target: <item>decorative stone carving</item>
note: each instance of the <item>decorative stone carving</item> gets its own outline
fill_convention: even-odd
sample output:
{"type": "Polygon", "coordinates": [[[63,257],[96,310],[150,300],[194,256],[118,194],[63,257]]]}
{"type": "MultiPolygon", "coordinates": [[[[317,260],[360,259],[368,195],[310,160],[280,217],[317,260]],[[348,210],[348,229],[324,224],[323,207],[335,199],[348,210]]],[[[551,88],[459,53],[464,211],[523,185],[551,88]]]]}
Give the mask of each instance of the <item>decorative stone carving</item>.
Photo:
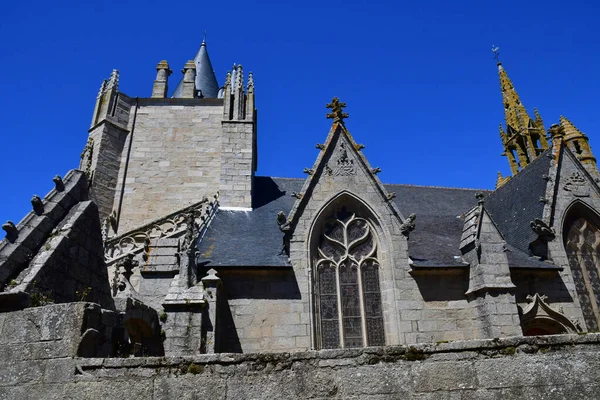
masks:
{"type": "Polygon", "coordinates": [[[585,178],[581,172],[577,171],[574,172],[568,177],[563,189],[570,192],[577,197],[589,197],[589,188],[585,178]]]}
{"type": "Polygon", "coordinates": [[[544,334],[577,333],[583,331],[577,322],[573,322],[563,314],[561,310],[557,311],[550,307],[546,302],[548,296],[536,294],[534,295],[528,295],[526,298],[529,304],[523,308],[522,321],[523,330],[525,335],[544,334]]]}
{"type": "Polygon", "coordinates": [[[555,237],[555,233],[554,229],[548,226],[545,222],[537,218],[532,221],[531,220],[530,225],[531,229],[541,238],[547,241],[553,240],[555,237]]]}
{"type": "Polygon", "coordinates": [[[336,122],[343,122],[344,119],[349,117],[348,113],[343,112],[343,110],[346,106],[346,102],[340,102],[338,98],[334,97],[330,103],[325,106],[333,111],[327,114],[327,118],[332,119],[336,122]]]}
{"type": "Polygon", "coordinates": [[[15,241],[18,236],[18,230],[14,223],[12,221],[8,220],[7,222],[2,225],[2,229],[6,232],[6,239],[11,243],[15,241]]]}
{"type": "Polygon", "coordinates": [[[391,192],[387,194],[387,199],[390,200],[394,199],[396,197],[396,193],[395,192],[391,192]]]}
{"type": "Polygon", "coordinates": [[[329,162],[325,168],[325,173],[330,176],[349,176],[356,175],[357,170],[354,164],[354,160],[349,156],[346,148],[346,144],[342,141],[339,145],[337,157],[329,162]]]}
{"type": "Polygon", "coordinates": [[[325,145],[320,143],[317,143],[315,147],[320,150],[323,150],[325,147],[325,145]]]}
{"type": "Polygon", "coordinates": [[[136,254],[142,252],[146,243],[153,239],[165,237],[178,237],[186,232],[188,220],[186,220],[186,216],[191,212],[194,217],[194,221],[197,225],[197,229],[201,230],[205,228],[214,215],[218,208],[218,194],[210,201],[206,198],[196,204],[157,220],[138,229],[128,232],[116,237],[108,239],[105,248],[105,260],[109,265],[128,254],[136,254]]]}
{"type": "Polygon", "coordinates": [[[359,151],[365,148],[365,145],[361,144],[356,144],[355,147],[356,150],[359,151]]]}
{"type": "Polygon", "coordinates": [[[303,172],[309,175],[313,175],[314,171],[313,169],[305,168],[304,168],[303,172]]]}
{"type": "Polygon", "coordinates": [[[130,297],[135,298],[137,294],[130,283],[130,279],[133,274],[133,269],[139,266],[139,262],[134,259],[134,255],[130,253],[123,257],[116,263],[114,276],[112,282],[112,286],[113,296],[118,297],[130,297]]]}
{"type": "Polygon", "coordinates": [[[302,198],[302,194],[301,193],[293,192],[292,192],[291,196],[297,198],[297,199],[301,199],[302,198]]]}
{"type": "Polygon", "coordinates": [[[44,205],[40,197],[36,195],[34,195],[31,200],[31,202],[34,212],[38,215],[39,215],[43,214],[44,210],[44,205]]]}
{"type": "Polygon", "coordinates": [[[52,179],[55,185],[55,189],[60,192],[64,191],[64,183],[62,179],[59,175],[55,175],[52,179]]]}
{"type": "Polygon", "coordinates": [[[375,167],[377,168],[374,168],[370,171],[374,174],[377,174],[381,172],[381,168],[379,167],[375,167]]]}
{"type": "Polygon", "coordinates": [[[548,203],[548,199],[544,196],[542,196],[539,198],[539,202],[544,203],[544,204],[548,203]]]}
{"type": "Polygon", "coordinates": [[[408,237],[410,233],[411,232],[415,229],[416,225],[415,220],[416,222],[416,214],[412,213],[406,219],[402,224],[400,227],[400,230],[402,234],[408,237]]]}
{"type": "Polygon", "coordinates": [[[88,179],[91,186],[93,172],[92,169],[92,158],[93,154],[94,140],[90,136],[80,156],[81,160],[81,168],[88,179]]]}
{"type": "Polygon", "coordinates": [[[288,221],[284,212],[283,211],[279,211],[277,215],[277,222],[279,226],[280,230],[284,232],[289,230],[290,228],[290,221],[288,221]]]}
{"type": "Polygon", "coordinates": [[[484,202],[485,195],[481,192],[479,192],[475,194],[476,199],[478,200],[478,204],[483,204],[484,202]]]}

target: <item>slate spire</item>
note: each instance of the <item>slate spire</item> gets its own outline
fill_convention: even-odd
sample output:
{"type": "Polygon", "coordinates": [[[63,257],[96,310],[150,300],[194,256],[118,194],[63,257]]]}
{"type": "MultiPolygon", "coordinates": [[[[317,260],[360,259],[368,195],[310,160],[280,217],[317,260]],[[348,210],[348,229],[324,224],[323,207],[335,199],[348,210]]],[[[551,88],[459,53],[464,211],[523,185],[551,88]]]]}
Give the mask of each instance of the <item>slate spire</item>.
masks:
{"type": "Polygon", "coordinates": [[[541,117],[535,109],[535,120],[530,117],[520,99],[513,84],[501,62],[497,61],[497,65],[504,109],[506,129],[505,134],[501,129],[501,134],[504,150],[503,156],[507,156],[511,170],[513,176],[529,164],[548,148],[548,143],[545,136],[545,131],[541,117]]]}
{"type": "MultiPolygon", "coordinates": [[[[195,81],[197,97],[200,98],[218,98],[219,87],[207,50],[206,40],[204,39],[201,44],[200,48],[193,60],[196,66],[196,76],[195,81]]],[[[177,98],[181,97],[182,84],[183,78],[177,86],[171,97],[177,98]]]]}

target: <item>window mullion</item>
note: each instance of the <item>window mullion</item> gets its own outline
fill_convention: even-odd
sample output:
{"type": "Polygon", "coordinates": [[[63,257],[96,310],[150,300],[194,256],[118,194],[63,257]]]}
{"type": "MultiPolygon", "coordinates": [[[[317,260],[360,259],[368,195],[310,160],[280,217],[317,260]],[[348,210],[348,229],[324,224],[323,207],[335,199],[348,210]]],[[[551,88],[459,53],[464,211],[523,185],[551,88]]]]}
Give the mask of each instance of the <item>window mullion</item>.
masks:
{"type": "Polygon", "coordinates": [[[344,348],[344,341],[343,320],[342,309],[341,288],[339,272],[340,268],[339,269],[339,264],[336,263],[336,282],[337,288],[336,292],[337,296],[338,316],[338,323],[340,342],[340,348],[344,348]]]}
{"type": "Polygon", "coordinates": [[[357,276],[359,289],[359,299],[360,305],[361,321],[363,341],[363,346],[368,346],[367,328],[366,319],[366,313],[364,307],[364,290],[362,278],[362,265],[357,264],[358,268],[357,272],[357,276]]]}

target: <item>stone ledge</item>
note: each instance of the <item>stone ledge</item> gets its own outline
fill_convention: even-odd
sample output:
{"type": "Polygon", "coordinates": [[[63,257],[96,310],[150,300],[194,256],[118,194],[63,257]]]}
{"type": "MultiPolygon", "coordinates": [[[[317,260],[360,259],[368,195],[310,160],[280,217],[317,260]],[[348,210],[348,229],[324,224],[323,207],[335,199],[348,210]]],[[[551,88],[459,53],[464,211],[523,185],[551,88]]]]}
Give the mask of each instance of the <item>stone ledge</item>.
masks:
{"type": "MultiPolygon", "coordinates": [[[[105,359],[101,362],[97,359],[77,359],[78,364],[84,369],[145,367],[149,368],[170,367],[175,367],[191,363],[202,365],[216,364],[229,365],[252,363],[288,363],[305,361],[313,363],[317,360],[337,360],[346,359],[342,365],[360,365],[377,363],[381,362],[386,363],[401,361],[422,361],[435,354],[468,352],[478,355],[481,359],[511,356],[517,353],[530,354],[549,351],[553,348],[559,349],[566,346],[595,345],[600,351],[600,333],[581,334],[522,337],[511,337],[499,339],[488,339],[450,342],[446,343],[434,343],[394,346],[371,347],[356,349],[333,349],[288,353],[248,353],[244,354],[234,353],[205,354],[192,356],[170,357],[149,357],[130,359],[105,359]]],[[[327,363],[319,366],[335,366],[327,363]]]]}

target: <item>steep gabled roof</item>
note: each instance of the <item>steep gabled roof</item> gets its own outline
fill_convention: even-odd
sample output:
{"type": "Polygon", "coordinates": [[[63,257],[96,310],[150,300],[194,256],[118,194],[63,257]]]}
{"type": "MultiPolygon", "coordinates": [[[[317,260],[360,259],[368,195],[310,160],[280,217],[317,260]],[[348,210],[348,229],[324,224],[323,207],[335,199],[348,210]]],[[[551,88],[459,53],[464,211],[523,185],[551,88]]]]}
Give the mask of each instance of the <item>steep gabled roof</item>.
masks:
{"type": "Polygon", "coordinates": [[[485,202],[485,206],[507,242],[519,250],[529,254],[529,244],[538,238],[537,234],[531,228],[530,223],[535,219],[542,219],[545,202],[547,183],[547,177],[551,164],[551,149],[548,149],[525,168],[488,196],[485,202]]]}
{"type": "MultiPolygon", "coordinates": [[[[297,200],[290,195],[294,192],[301,192],[305,179],[255,177],[255,197],[252,211],[246,212],[219,210],[200,244],[199,262],[215,267],[287,267],[291,265],[283,249],[283,234],[279,229],[276,218],[279,211],[288,214],[297,200]]],[[[383,185],[386,191],[396,193],[395,206],[404,214],[417,213],[417,227],[410,235],[409,244],[409,254],[415,265],[438,266],[464,266],[461,260],[453,257],[460,256],[459,243],[464,221],[460,215],[476,203],[475,194],[478,190],[404,185],[383,185]]]]}

